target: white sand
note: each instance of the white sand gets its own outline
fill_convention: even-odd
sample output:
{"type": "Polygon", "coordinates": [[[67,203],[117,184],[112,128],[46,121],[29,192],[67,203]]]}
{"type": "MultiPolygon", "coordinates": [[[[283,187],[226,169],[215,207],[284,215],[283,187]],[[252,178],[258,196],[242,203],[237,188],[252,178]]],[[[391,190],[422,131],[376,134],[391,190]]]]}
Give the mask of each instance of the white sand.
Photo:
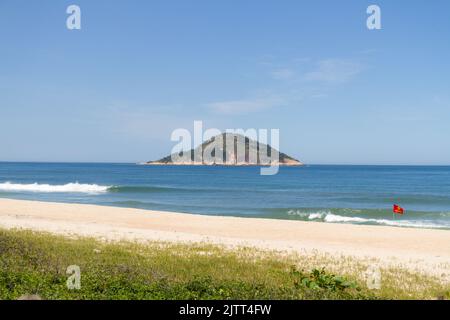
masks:
{"type": "Polygon", "coordinates": [[[248,246],[265,249],[306,253],[313,251],[335,255],[342,255],[365,259],[376,259],[381,263],[398,265],[427,273],[432,273],[444,278],[450,278],[450,230],[413,229],[378,226],[366,226],[266,219],[207,216],[134,209],[88,205],[51,203],[19,200],[0,199],[0,227],[29,229],[67,235],[90,236],[105,240],[169,241],[174,242],[207,242],[229,246],[248,246]]]}

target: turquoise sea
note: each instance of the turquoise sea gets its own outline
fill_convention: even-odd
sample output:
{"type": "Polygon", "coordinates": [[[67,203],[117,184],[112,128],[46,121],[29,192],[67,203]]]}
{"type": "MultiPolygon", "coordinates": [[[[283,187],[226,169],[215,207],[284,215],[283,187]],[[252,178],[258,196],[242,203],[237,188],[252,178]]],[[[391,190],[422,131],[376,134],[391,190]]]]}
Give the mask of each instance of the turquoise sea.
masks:
{"type": "Polygon", "coordinates": [[[90,204],[161,210],[211,215],[254,217],[314,221],[329,223],[347,223],[371,225],[388,225],[406,227],[450,229],[450,167],[444,166],[354,166],[310,165],[302,167],[281,167],[278,175],[261,177],[259,167],[149,166],[130,164],[32,163],[0,163],[0,197],[7,198],[90,204]],[[392,207],[394,203],[402,206],[407,212],[402,216],[392,216],[392,207]]]}

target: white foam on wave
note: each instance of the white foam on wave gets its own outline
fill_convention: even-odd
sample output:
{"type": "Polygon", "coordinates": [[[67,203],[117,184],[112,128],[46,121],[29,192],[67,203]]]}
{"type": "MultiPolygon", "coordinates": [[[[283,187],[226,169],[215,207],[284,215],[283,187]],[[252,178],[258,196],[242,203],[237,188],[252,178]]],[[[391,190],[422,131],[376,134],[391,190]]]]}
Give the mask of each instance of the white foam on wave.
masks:
{"type": "Polygon", "coordinates": [[[323,219],[323,217],[329,214],[330,214],[332,213],[318,212],[320,213],[315,213],[309,214],[308,219],[311,220],[323,219]]]}
{"type": "Polygon", "coordinates": [[[335,223],[368,223],[382,225],[404,227],[427,228],[433,228],[438,229],[449,228],[449,226],[441,225],[414,220],[405,221],[382,219],[370,219],[358,217],[354,217],[342,216],[330,213],[322,213],[313,213],[308,216],[308,220],[323,220],[324,222],[335,223]]]}
{"type": "Polygon", "coordinates": [[[325,222],[353,222],[360,223],[367,222],[373,220],[377,220],[375,219],[366,219],[358,217],[349,217],[332,214],[327,214],[324,218],[325,222]]]}
{"type": "Polygon", "coordinates": [[[81,184],[77,182],[60,185],[38,184],[39,183],[27,184],[17,184],[9,182],[0,183],[0,191],[25,192],[39,192],[50,193],[54,192],[65,193],[98,193],[107,192],[110,186],[102,186],[94,184],[81,184]]]}

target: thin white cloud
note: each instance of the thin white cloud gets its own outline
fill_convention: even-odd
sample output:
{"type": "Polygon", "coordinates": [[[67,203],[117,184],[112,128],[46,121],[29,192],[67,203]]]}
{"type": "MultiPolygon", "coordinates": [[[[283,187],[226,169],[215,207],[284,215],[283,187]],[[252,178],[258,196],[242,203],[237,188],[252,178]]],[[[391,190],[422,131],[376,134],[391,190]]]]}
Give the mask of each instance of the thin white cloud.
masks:
{"type": "Polygon", "coordinates": [[[318,62],[317,69],[308,73],[306,73],[304,79],[308,81],[315,81],[333,83],[341,83],[349,81],[363,71],[364,67],[360,63],[354,62],[348,60],[334,59],[326,59],[318,62]]]}
{"type": "Polygon", "coordinates": [[[269,74],[273,79],[282,80],[275,88],[266,88],[267,93],[259,94],[254,98],[250,98],[212,102],[206,105],[207,109],[217,114],[230,115],[239,115],[260,112],[277,107],[291,105],[297,105],[306,98],[314,99],[327,97],[326,88],[325,84],[340,84],[348,82],[362,72],[366,68],[361,63],[343,59],[329,59],[317,61],[315,69],[310,59],[301,59],[298,62],[283,66],[273,67],[269,74]],[[304,72],[308,64],[311,68],[309,72],[304,72]]]}

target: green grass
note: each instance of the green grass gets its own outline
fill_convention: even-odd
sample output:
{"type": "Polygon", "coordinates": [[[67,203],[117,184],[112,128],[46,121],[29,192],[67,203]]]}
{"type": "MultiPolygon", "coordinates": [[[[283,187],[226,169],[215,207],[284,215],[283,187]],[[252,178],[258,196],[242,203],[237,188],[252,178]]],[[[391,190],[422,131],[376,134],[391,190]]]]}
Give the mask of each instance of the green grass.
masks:
{"type": "Polygon", "coordinates": [[[435,299],[439,297],[450,298],[450,289],[438,279],[396,268],[382,269],[383,280],[381,290],[369,290],[365,284],[364,273],[369,263],[344,257],[339,258],[316,254],[303,255],[261,251],[251,248],[228,249],[206,244],[189,245],[162,243],[108,243],[86,238],[77,239],[27,231],[0,230],[0,299],[15,299],[27,294],[36,294],[45,299],[435,299]],[[81,270],[81,290],[69,290],[66,285],[67,277],[66,270],[69,265],[78,265],[81,270]]]}

